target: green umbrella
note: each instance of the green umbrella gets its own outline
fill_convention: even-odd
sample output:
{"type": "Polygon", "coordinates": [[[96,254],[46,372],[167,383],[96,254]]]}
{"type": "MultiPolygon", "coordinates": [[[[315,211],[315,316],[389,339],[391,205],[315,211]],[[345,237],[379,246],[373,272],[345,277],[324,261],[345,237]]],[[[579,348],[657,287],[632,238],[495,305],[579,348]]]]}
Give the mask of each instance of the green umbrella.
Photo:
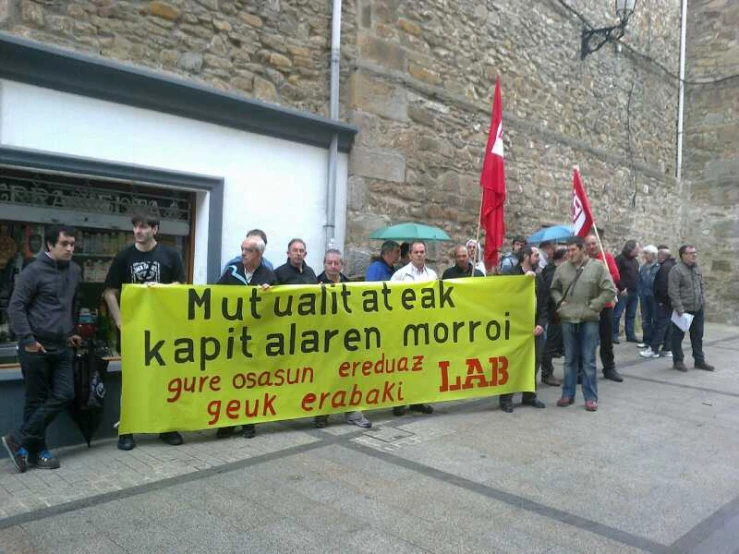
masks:
{"type": "Polygon", "coordinates": [[[401,223],[378,230],[370,234],[370,239],[383,240],[417,240],[440,241],[450,241],[452,240],[447,233],[438,227],[415,223],[401,223]]]}

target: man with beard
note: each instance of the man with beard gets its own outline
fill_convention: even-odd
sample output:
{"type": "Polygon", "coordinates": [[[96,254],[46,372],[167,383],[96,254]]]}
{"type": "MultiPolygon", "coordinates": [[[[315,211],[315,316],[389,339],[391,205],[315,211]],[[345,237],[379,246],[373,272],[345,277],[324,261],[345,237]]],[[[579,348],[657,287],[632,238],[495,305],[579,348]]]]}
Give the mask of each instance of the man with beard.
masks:
{"type": "MultiPolygon", "coordinates": [[[[534,382],[536,382],[536,373],[538,369],[548,317],[549,289],[545,284],[542,275],[536,273],[539,260],[539,250],[535,247],[527,245],[521,248],[519,252],[519,262],[513,269],[513,275],[524,275],[535,278],[536,300],[536,308],[535,327],[533,331],[535,338],[535,377],[534,382]]],[[[545,404],[537,398],[536,392],[523,392],[522,397],[522,404],[536,408],[545,408],[545,404]]],[[[500,395],[499,402],[501,410],[507,413],[513,413],[513,393],[500,395]]]]}

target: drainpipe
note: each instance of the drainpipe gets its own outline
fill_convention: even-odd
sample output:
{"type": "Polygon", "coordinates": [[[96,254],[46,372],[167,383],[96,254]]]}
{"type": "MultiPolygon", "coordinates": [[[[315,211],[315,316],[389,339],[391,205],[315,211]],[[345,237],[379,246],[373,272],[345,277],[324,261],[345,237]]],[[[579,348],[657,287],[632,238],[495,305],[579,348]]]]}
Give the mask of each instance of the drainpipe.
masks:
{"type": "Polygon", "coordinates": [[[677,136],[677,142],[676,179],[680,182],[681,176],[683,138],[684,112],[684,99],[685,87],[684,83],[685,77],[686,42],[687,0],[682,0],[681,17],[680,51],[679,68],[679,92],[678,113],[677,136]]]}
{"type": "MultiPolygon", "coordinates": [[[[339,121],[339,95],[341,23],[342,0],[333,0],[332,7],[331,51],[330,66],[330,119],[339,121]]],[[[335,248],[337,174],[338,150],[338,134],[334,133],[329,148],[327,193],[326,210],[326,248],[335,248]]]]}

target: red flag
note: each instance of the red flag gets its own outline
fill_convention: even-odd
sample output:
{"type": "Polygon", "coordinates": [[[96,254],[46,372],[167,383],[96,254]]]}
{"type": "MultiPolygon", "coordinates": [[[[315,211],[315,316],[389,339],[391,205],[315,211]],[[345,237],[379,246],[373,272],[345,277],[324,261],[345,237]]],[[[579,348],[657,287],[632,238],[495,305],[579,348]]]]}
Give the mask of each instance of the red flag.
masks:
{"type": "Polygon", "coordinates": [[[573,173],[573,194],[571,210],[572,224],[575,235],[582,237],[586,236],[592,228],[594,221],[590,204],[580,177],[579,169],[575,167],[573,173]]]}
{"type": "Polygon", "coordinates": [[[480,223],[485,231],[485,246],[484,259],[487,269],[497,266],[498,262],[498,250],[502,247],[505,235],[504,204],[506,196],[504,164],[503,134],[502,121],[502,105],[500,87],[500,80],[498,77],[496,84],[491,124],[483,164],[480,181],[482,192],[481,216],[480,223]]]}

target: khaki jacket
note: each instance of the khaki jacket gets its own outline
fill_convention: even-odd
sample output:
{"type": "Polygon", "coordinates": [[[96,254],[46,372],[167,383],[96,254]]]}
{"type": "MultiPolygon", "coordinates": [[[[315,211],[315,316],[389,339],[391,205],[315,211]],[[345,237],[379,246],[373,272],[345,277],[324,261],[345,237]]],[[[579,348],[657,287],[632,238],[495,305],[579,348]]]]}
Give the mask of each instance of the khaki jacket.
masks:
{"type": "Polygon", "coordinates": [[[695,264],[691,266],[686,265],[684,262],[680,261],[671,269],[668,275],[668,292],[670,301],[674,310],[679,313],[699,311],[703,307],[704,301],[704,283],[701,269],[695,264]]]}
{"type": "Polygon", "coordinates": [[[614,301],[615,295],[613,284],[608,269],[598,261],[586,258],[581,275],[574,285],[569,286],[575,279],[578,270],[570,261],[559,266],[555,272],[551,288],[551,297],[555,304],[561,304],[557,312],[561,321],[565,322],[576,323],[599,320],[601,310],[610,302],[614,301]],[[562,303],[564,292],[567,291],[567,296],[562,303]]]}

